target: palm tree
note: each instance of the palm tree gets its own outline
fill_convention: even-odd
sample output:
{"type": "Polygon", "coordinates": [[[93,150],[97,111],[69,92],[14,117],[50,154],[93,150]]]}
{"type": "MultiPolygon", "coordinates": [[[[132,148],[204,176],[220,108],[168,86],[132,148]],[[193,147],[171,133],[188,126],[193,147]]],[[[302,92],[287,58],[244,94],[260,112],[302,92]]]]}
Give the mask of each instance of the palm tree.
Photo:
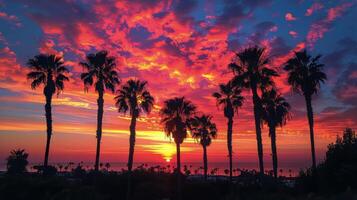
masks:
{"type": "Polygon", "coordinates": [[[81,78],[84,83],[85,91],[88,91],[88,88],[94,84],[95,84],[95,91],[98,92],[98,96],[97,103],[98,107],[97,116],[97,129],[96,133],[97,143],[96,152],[95,167],[95,171],[98,171],[99,167],[100,146],[102,134],[102,124],[104,101],[103,97],[104,95],[105,89],[109,90],[114,93],[116,85],[118,85],[120,82],[118,75],[115,69],[116,67],[115,58],[108,56],[108,51],[100,51],[94,54],[88,54],[86,57],[86,62],[80,62],[80,65],[87,71],[81,74],[81,78]]]}
{"type": "Polygon", "coordinates": [[[326,75],[323,71],[324,64],[319,63],[320,55],[313,57],[308,55],[306,50],[304,50],[299,52],[295,52],[295,56],[287,61],[286,65],[284,68],[288,73],[288,82],[291,86],[294,91],[304,96],[306,104],[308,121],[310,130],[311,149],[312,157],[312,165],[313,169],[316,169],[316,162],[314,140],[314,131],[313,125],[314,121],[313,119],[312,96],[315,92],[316,94],[320,88],[321,83],[323,83],[327,79],[326,75]]]}
{"type": "Polygon", "coordinates": [[[290,112],[289,114],[290,107],[289,103],[280,94],[279,95],[275,89],[268,90],[270,91],[265,91],[262,95],[262,101],[261,99],[262,107],[262,118],[264,122],[268,125],[269,129],[269,135],[271,139],[272,158],[273,166],[274,177],[277,178],[278,172],[278,161],[276,143],[276,127],[285,125],[287,120],[290,118],[290,112]]]}
{"type": "Polygon", "coordinates": [[[29,154],[23,149],[14,149],[16,150],[12,150],[6,160],[7,160],[7,173],[12,174],[18,174],[23,173],[27,171],[28,159],[27,161],[29,154]]]}
{"type": "Polygon", "coordinates": [[[258,88],[262,91],[273,85],[272,76],[278,76],[276,71],[267,67],[269,60],[266,55],[265,48],[261,48],[256,46],[244,49],[236,54],[235,58],[231,64],[229,64],[229,68],[232,69],[235,76],[233,80],[234,85],[237,85],[251,90],[252,94],[253,106],[254,113],[257,144],[259,162],[260,174],[264,175],[263,149],[260,121],[261,113],[260,98],[258,94],[258,88]]]}
{"type": "Polygon", "coordinates": [[[115,98],[116,103],[114,104],[118,107],[118,111],[125,114],[125,113],[129,112],[131,117],[130,130],[130,135],[129,144],[130,142],[129,152],[128,165],[127,163],[129,173],[128,180],[128,184],[127,199],[130,199],[131,187],[131,174],[133,163],[134,151],[136,132],[136,121],[138,117],[139,117],[141,113],[150,113],[154,103],[154,99],[148,91],[146,87],[148,83],[145,81],[135,80],[129,79],[126,84],[121,87],[117,92],[118,95],[115,98]]]}
{"type": "Polygon", "coordinates": [[[122,86],[122,88],[117,91],[118,95],[115,98],[116,103],[114,104],[118,107],[118,111],[125,114],[129,112],[131,117],[130,132],[130,137],[129,141],[130,145],[129,153],[128,166],[128,171],[132,170],[134,150],[136,133],[135,129],[136,125],[136,121],[140,114],[141,113],[150,113],[154,103],[154,99],[149,92],[146,87],[148,83],[145,81],[135,80],[129,79],[126,84],[122,86]]]}
{"type": "Polygon", "coordinates": [[[47,137],[45,154],[44,163],[44,168],[47,168],[48,164],[48,160],[49,154],[50,144],[52,133],[52,110],[51,105],[52,101],[52,97],[55,93],[59,94],[64,88],[64,82],[69,80],[65,73],[68,73],[69,71],[64,65],[63,58],[60,56],[44,54],[39,54],[33,58],[28,60],[27,64],[31,71],[27,74],[27,78],[32,81],[31,84],[31,88],[35,89],[43,84],[44,86],[43,92],[46,98],[45,111],[47,130],[47,137]]]}
{"type": "Polygon", "coordinates": [[[242,106],[244,98],[241,95],[241,91],[238,86],[236,88],[230,80],[227,84],[221,84],[219,85],[220,91],[218,92],[213,93],[213,97],[215,97],[217,102],[217,106],[222,106],[224,110],[224,116],[228,119],[227,130],[227,144],[229,156],[229,167],[230,183],[232,180],[232,147],[232,143],[233,125],[234,111],[238,112],[238,108],[242,106]]]}
{"type": "Polygon", "coordinates": [[[192,138],[196,139],[202,145],[203,149],[204,172],[204,179],[207,180],[208,161],[207,160],[207,148],[211,143],[213,138],[214,139],[215,139],[217,135],[217,131],[216,124],[211,121],[212,117],[213,116],[208,115],[204,115],[200,116],[195,116],[189,120],[189,126],[192,136],[192,138]]]}
{"type": "Polygon", "coordinates": [[[187,100],[183,97],[176,97],[171,99],[165,100],[163,108],[159,111],[162,119],[161,121],[164,125],[164,130],[167,136],[174,138],[174,142],[176,143],[177,159],[177,179],[178,183],[177,185],[178,195],[178,199],[181,199],[181,173],[180,150],[180,144],[182,144],[184,140],[187,136],[188,121],[194,114],[196,110],[196,106],[192,104],[192,102],[187,100]]]}

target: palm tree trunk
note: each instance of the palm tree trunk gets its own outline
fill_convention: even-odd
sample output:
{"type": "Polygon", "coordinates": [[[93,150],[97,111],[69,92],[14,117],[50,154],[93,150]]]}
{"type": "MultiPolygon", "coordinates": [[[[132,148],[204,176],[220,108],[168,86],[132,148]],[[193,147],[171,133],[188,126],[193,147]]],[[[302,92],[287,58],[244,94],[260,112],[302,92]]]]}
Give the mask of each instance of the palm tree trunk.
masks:
{"type": "Polygon", "coordinates": [[[227,139],[227,144],[229,156],[229,177],[230,175],[229,179],[231,184],[232,180],[232,132],[233,122],[233,118],[231,117],[228,118],[228,122],[227,139]]]}
{"type": "Polygon", "coordinates": [[[259,164],[260,174],[263,175],[264,175],[264,169],[263,152],[263,148],[261,132],[261,128],[260,123],[261,125],[260,114],[260,105],[259,98],[256,87],[252,87],[254,112],[255,124],[256,133],[257,145],[258,152],[259,164]]]}
{"type": "Polygon", "coordinates": [[[180,145],[177,141],[176,145],[177,153],[177,193],[178,197],[177,195],[178,200],[181,200],[182,198],[181,189],[182,191],[181,186],[181,170],[180,153],[180,145]]]}
{"type": "Polygon", "coordinates": [[[136,117],[133,116],[131,120],[130,129],[130,135],[129,142],[130,146],[129,149],[128,166],[128,171],[132,171],[133,161],[134,151],[135,143],[136,131],[135,133],[136,121],[136,117]]]}
{"type": "Polygon", "coordinates": [[[98,106],[97,117],[97,136],[96,134],[97,140],[96,152],[95,167],[95,171],[98,172],[99,170],[100,151],[101,140],[102,134],[102,125],[103,111],[104,103],[103,94],[103,90],[99,90],[101,91],[98,91],[99,95],[97,102],[98,106]]]}
{"type": "Polygon", "coordinates": [[[309,124],[310,134],[311,147],[312,159],[312,167],[314,171],[316,168],[316,159],[315,152],[314,135],[314,124],[313,115],[313,110],[311,102],[311,96],[307,95],[305,95],[305,98],[307,110],[307,115],[309,124]]]}
{"type": "Polygon", "coordinates": [[[277,156],[276,139],[276,129],[274,125],[269,125],[269,132],[271,140],[272,157],[273,169],[275,179],[276,178],[278,177],[278,173],[277,175],[278,169],[278,160],[277,156]]]}
{"type": "Polygon", "coordinates": [[[207,146],[205,145],[203,145],[203,153],[204,169],[204,179],[206,182],[207,178],[208,165],[207,156],[207,146]]]}
{"type": "Polygon", "coordinates": [[[48,165],[48,160],[49,154],[50,144],[52,133],[52,117],[51,108],[52,94],[47,94],[46,97],[45,112],[46,118],[47,132],[47,136],[46,147],[44,161],[44,167],[46,168],[48,165]]]}
{"type": "Polygon", "coordinates": [[[130,145],[129,150],[128,165],[128,179],[127,196],[127,200],[131,199],[131,188],[132,170],[134,153],[135,141],[136,133],[135,129],[136,125],[136,117],[134,116],[132,116],[130,127],[130,134],[129,143],[130,145]]]}

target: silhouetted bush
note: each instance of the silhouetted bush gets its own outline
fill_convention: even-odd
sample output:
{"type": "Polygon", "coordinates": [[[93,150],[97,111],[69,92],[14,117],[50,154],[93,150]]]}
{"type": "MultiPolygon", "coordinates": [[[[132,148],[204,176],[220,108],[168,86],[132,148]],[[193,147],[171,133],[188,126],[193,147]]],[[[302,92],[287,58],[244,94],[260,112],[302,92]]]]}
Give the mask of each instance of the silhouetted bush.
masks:
{"type": "Polygon", "coordinates": [[[28,163],[27,159],[29,154],[24,151],[26,150],[22,149],[18,149],[16,150],[12,150],[10,153],[10,154],[6,160],[7,160],[7,172],[10,174],[16,174],[23,173],[27,171],[26,166],[27,168],[28,163]]]}
{"type": "Polygon", "coordinates": [[[76,177],[82,177],[86,174],[86,170],[79,164],[77,167],[72,170],[73,175],[76,177]]]}
{"type": "Polygon", "coordinates": [[[299,187],[306,191],[317,191],[319,190],[329,192],[333,192],[344,191],[349,188],[357,188],[357,138],[355,132],[350,128],[346,128],[344,132],[342,137],[338,136],[335,143],[328,145],[328,150],[326,153],[326,157],[323,163],[319,164],[315,173],[312,169],[308,169],[305,171],[300,173],[299,179],[297,181],[298,187],[299,187]]]}
{"type": "Polygon", "coordinates": [[[46,167],[42,165],[36,165],[38,166],[33,166],[34,169],[37,170],[38,173],[48,176],[53,176],[57,174],[57,168],[54,166],[49,165],[46,167]]]}

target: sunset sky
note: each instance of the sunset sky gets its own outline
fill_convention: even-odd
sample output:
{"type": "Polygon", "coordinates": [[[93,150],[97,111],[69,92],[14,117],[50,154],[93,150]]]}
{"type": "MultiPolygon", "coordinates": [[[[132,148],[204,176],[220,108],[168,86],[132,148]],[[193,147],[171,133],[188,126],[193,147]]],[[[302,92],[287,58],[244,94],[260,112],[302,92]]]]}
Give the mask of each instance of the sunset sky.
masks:
{"type": "MultiPolygon", "coordinates": [[[[284,128],[278,128],[277,140],[279,161],[282,165],[292,163],[297,167],[305,167],[311,164],[310,144],[304,100],[302,96],[293,94],[287,84],[287,75],[282,69],[283,64],[297,51],[305,48],[313,55],[322,54],[321,62],[325,64],[328,80],[313,101],[315,116],[315,140],[318,160],[323,159],[327,144],[332,143],[345,127],[357,128],[357,1],[333,0],[320,1],[298,0],[294,1],[276,0],[235,0],[179,1],[133,0],[129,1],[71,0],[0,0],[0,163],[4,162],[11,148],[25,148],[30,154],[30,162],[42,162],[45,145],[44,97],[41,88],[31,90],[30,83],[26,78],[28,59],[40,53],[63,55],[65,64],[70,70],[70,81],[66,83],[64,92],[53,98],[53,134],[49,162],[79,161],[94,162],[96,141],[95,137],[97,104],[97,95],[92,87],[86,94],[79,76],[83,69],[77,63],[84,60],[86,54],[106,49],[116,58],[118,71],[123,83],[130,77],[148,81],[148,89],[155,98],[155,105],[151,115],[140,117],[137,127],[137,138],[134,162],[156,162],[175,161],[176,150],[173,141],[164,135],[158,112],[165,99],[177,96],[184,96],[198,106],[200,112],[213,115],[218,128],[218,137],[208,149],[209,162],[227,162],[226,133],[226,121],[222,110],[218,110],[211,94],[216,91],[219,83],[227,82],[234,75],[226,68],[236,51],[253,44],[258,44],[267,48],[271,58],[271,65],[280,73],[280,77],[275,80],[280,91],[292,105],[292,118],[284,128]]],[[[127,162],[130,117],[118,113],[114,105],[113,94],[106,92],[105,97],[101,162],[127,162]]],[[[235,163],[252,162],[258,165],[251,93],[245,91],[246,101],[234,119],[233,136],[233,158],[235,163]]],[[[202,147],[189,137],[182,146],[181,161],[186,162],[202,162],[202,147]]],[[[264,158],[269,169],[271,161],[268,128],[263,127],[264,158]]]]}

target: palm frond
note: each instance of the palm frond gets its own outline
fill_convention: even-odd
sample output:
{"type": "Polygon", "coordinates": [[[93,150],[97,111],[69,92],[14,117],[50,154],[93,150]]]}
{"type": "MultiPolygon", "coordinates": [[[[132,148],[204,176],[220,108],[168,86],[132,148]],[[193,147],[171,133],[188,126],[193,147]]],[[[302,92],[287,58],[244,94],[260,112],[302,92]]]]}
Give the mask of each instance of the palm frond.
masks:
{"type": "Polygon", "coordinates": [[[114,93],[115,91],[116,85],[120,84],[120,80],[118,74],[115,69],[116,65],[114,57],[108,56],[108,51],[100,51],[94,54],[88,54],[86,57],[86,62],[80,62],[79,64],[84,68],[85,72],[81,74],[81,79],[83,80],[86,91],[90,85],[91,86],[95,81],[95,90],[97,91],[104,92],[106,89],[114,93]]]}

